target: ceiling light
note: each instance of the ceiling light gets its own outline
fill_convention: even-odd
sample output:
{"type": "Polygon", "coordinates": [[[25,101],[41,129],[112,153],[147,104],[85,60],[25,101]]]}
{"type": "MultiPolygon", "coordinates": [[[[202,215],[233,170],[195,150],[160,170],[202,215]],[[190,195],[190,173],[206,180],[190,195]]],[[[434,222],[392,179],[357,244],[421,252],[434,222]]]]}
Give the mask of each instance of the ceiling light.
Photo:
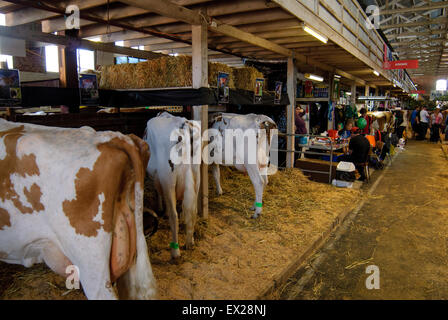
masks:
{"type": "Polygon", "coordinates": [[[303,25],[303,30],[306,32],[319,40],[324,43],[327,43],[328,39],[328,38],[322,35],[321,35],[312,29],[305,25],[304,27],[303,25]]]}
{"type": "Polygon", "coordinates": [[[336,74],[333,76],[336,78],[341,78],[341,76],[336,74]]]}
{"type": "Polygon", "coordinates": [[[306,75],[305,73],[305,78],[312,80],[313,80],[321,82],[325,79],[324,78],[316,75],[307,73],[306,75]]]}
{"type": "Polygon", "coordinates": [[[373,69],[373,73],[377,76],[379,76],[380,75],[378,71],[374,70],[373,69]]]}

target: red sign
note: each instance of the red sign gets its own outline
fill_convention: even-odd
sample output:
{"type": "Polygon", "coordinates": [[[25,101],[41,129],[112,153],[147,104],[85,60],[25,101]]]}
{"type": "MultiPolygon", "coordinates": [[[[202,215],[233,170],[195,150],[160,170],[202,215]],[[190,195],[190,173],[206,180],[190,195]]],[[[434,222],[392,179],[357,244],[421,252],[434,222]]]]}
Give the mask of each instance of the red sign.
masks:
{"type": "Polygon", "coordinates": [[[398,60],[396,61],[387,61],[383,63],[383,68],[388,70],[393,69],[417,69],[418,67],[418,60],[398,60]]]}
{"type": "Polygon", "coordinates": [[[412,90],[411,93],[414,94],[424,94],[427,92],[424,90],[412,90]]]}

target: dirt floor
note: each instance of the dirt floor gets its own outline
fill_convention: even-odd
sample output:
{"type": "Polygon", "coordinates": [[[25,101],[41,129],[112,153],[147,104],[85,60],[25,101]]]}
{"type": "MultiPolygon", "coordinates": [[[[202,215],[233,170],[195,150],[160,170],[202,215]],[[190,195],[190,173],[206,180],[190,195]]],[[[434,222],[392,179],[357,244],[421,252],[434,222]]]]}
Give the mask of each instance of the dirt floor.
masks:
{"type": "Polygon", "coordinates": [[[287,299],[448,299],[448,161],[441,149],[441,145],[417,141],[410,141],[404,152],[399,154],[371,197],[367,201],[353,221],[349,221],[347,230],[334,245],[325,247],[314,255],[307,266],[299,270],[277,294],[276,298],[287,299]],[[380,289],[366,289],[366,268],[369,264],[378,266],[380,273],[380,289]]]}
{"type": "MultiPolygon", "coordinates": [[[[227,168],[222,168],[221,176],[224,195],[217,198],[214,183],[210,177],[210,216],[208,221],[199,221],[195,232],[196,246],[194,250],[187,251],[181,250],[183,257],[179,265],[170,263],[169,241],[170,236],[169,225],[167,219],[161,219],[158,232],[148,240],[151,261],[158,287],[158,299],[254,299],[269,286],[273,278],[283,271],[295,258],[303,253],[333,222],[337,215],[354,207],[361,191],[350,189],[342,189],[310,181],[297,169],[280,172],[270,178],[269,184],[265,192],[263,213],[260,219],[250,219],[252,213],[249,209],[253,200],[253,189],[248,176],[227,168]]],[[[86,299],[81,290],[69,291],[65,288],[65,279],[55,274],[44,265],[38,265],[28,269],[20,266],[0,263],[0,299],[86,299]]],[[[154,208],[154,197],[148,182],[145,205],[154,208]]],[[[184,231],[181,226],[180,239],[181,249],[184,243],[184,231]]]]}

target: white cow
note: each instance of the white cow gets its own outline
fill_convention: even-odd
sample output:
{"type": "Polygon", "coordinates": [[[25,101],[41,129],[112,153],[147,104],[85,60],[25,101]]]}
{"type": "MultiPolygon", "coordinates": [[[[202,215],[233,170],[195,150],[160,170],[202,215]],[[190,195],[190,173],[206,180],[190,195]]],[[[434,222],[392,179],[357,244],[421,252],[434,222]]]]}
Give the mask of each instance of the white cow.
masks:
{"type": "Polygon", "coordinates": [[[147,171],[154,180],[156,189],[158,193],[159,209],[162,210],[162,197],[165,204],[165,211],[169,219],[172,236],[172,241],[170,244],[172,258],[176,259],[180,257],[180,253],[178,241],[178,214],[176,208],[176,200],[182,200],[182,212],[186,225],[186,248],[189,249],[194,246],[194,227],[196,222],[197,212],[197,204],[200,181],[200,163],[193,163],[192,152],[200,153],[201,145],[201,129],[197,124],[182,117],[177,117],[165,112],[148,121],[144,139],[149,145],[151,153],[151,157],[147,167],[147,171]],[[173,151],[183,149],[189,152],[185,155],[187,160],[177,164],[173,156],[173,151]],[[190,150],[187,150],[187,146],[190,146],[190,150]]]}
{"type": "MultiPolygon", "coordinates": [[[[79,271],[79,280],[88,299],[147,299],[155,297],[155,284],[143,230],[143,188],[145,168],[149,158],[148,148],[142,139],[132,135],[128,136],[115,132],[98,132],[88,127],[77,129],[59,128],[10,122],[0,119],[0,260],[11,264],[21,264],[27,267],[44,262],[55,272],[66,277],[67,266],[76,266],[79,271]],[[118,293],[113,285],[116,281],[118,293]]],[[[69,267],[70,272],[77,268],[69,267]]]]}
{"type": "MultiPolygon", "coordinates": [[[[264,189],[268,183],[267,171],[267,167],[269,160],[270,143],[273,132],[270,131],[277,128],[276,124],[269,116],[252,114],[242,115],[230,113],[217,113],[210,117],[210,128],[218,130],[222,138],[222,155],[225,155],[225,146],[226,134],[230,133],[229,129],[234,130],[240,129],[244,132],[251,129],[257,133],[261,130],[265,130],[266,134],[265,139],[267,140],[262,140],[262,136],[257,134],[256,157],[256,161],[252,163],[249,161],[250,155],[247,154],[247,149],[244,149],[244,154],[240,154],[242,150],[237,148],[237,138],[233,137],[233,159],[232,163],[221,163],[224,165],[230,165],[236,167],[237,170],[248,173],[255,190],[255,200],[251,210],[256,210],[252,217],[256,218],[262,213],[262,199],[264,189]],[[267,145],[263,142],[268,142],[267,145]]],[[[212,166],[213,175],[216,183],[218,196],[223,193],[220,183],[220,171],[218,163],[212,166]]]]}

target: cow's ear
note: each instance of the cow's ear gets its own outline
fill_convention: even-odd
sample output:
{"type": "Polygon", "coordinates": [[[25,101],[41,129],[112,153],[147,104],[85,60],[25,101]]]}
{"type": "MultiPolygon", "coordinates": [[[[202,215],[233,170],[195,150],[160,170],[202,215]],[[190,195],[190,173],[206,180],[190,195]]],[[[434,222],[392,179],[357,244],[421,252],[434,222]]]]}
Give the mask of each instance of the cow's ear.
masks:
{"type": "Polygon", "coordinates": [[[131,138],[139,150],[139,151],[142,161],[144,168],[145,171],[150,158],[150,152],[149,145],[142,139],[133,134],[132,134],[127,135],[131,138]]]}

